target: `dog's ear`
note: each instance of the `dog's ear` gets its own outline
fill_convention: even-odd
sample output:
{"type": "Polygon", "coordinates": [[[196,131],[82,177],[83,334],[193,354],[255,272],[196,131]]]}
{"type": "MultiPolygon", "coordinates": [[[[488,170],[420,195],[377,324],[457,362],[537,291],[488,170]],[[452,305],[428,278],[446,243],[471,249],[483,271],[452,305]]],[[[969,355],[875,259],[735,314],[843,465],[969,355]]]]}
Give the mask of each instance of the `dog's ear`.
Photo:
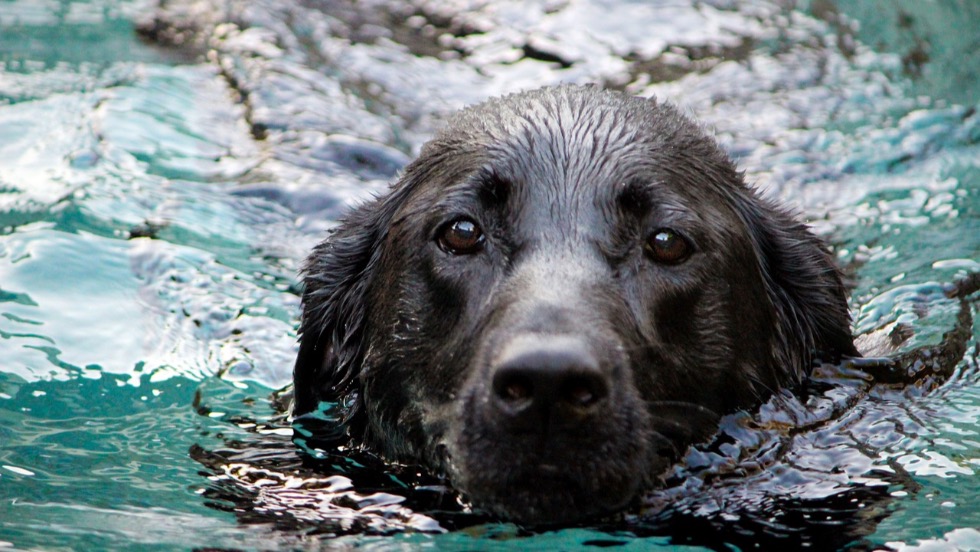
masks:
{"type": "Polygon", "coordinates": [[[814,356],[837,360],[843,356],[860,356],[854,345],[850,327],[850,316],[840,272],[825,244],[804,225],[783,209],[755,195],[753,190],[743,187],[735,200],[736,211],[748,230],[769,297],[776,311],[777,323],[774,352],[775,372],[790,374],[791,380],[781,383],[798,384],[808,375],[814,356]]]}
{"type": "Polygon", "coordinates": [[[377,216],[378,198],[355,208],[307,258],[302,273],[304,284],[300,330],[300,346],[293,373],[294,387],[293,415],[301,415],[315,410],[321,400],[339,402],[351,393],[357,374],[357,366],[363,354],[362,341],[366,313],[365,297],[383,230],[383,221],[377,216]]]}
{"type": "Polygon", "coordinates": [[[387,195],[368,201],[350,212],[322,243],[316,246],[306,262],[302,272],[305,288],[303,293],[299,351],[293,373],[294,389],[293,415],[299,416],[316,410],[321,401],[338,403],[346,427],[359,415],[358,378],[365,350],[364,338],[367,315],[367,293],[379,261],[381,245],[385,239],[393,216],[408,193],[408,186],[400,186],[387,195]]]}
{"type": "Polygon", "coordinates": [[[449,141],[432,140],[422,150],[418,158],[406,167],[400,179],[387,194],[375,198],[353,209],[321,244],[316,246],[303,267],[304,292],[300,329],[300,346],[293,374],[294,387],[293,416],[299,416],[316,411],[321,402],[335,402],[341,421],[339,429],[355,436],[364,419],[361,405],[360,374],[367,346],[366,338],[369,309],[369,293],[381,262],[383,245],[387,239],[394,218],[410,196],[427,182],[438,180],[453,181],[472,171],[473,167],[459,163],[458,159],[468,159],[474,156],[455,155],[454,144],[449,141]]]}

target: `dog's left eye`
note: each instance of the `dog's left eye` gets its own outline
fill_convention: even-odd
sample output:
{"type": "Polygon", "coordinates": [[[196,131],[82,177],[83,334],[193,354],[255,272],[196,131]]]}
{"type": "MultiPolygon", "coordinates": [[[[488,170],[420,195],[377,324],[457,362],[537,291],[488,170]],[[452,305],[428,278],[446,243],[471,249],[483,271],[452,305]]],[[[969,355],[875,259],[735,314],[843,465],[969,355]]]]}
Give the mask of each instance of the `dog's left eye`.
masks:
{"type": "Polygon", "coordinates": [[[460,218],[450,222],[442,227],[437,237],[437,242],[441,249],[451,254],[460,255],[472,254],[482,250],[485,239],[483,232],[475,222],[467,218],[460,218]]]}
{"type": "Polygon", "coordinates": [[[654,261],[665,264],[676,264],[686,260],[691,253],[692,249],[688,241],[682,236],[674,230],[667,228],[662,228],[653,232],[648,239],[645,248],[648,254],[654,261]]]}

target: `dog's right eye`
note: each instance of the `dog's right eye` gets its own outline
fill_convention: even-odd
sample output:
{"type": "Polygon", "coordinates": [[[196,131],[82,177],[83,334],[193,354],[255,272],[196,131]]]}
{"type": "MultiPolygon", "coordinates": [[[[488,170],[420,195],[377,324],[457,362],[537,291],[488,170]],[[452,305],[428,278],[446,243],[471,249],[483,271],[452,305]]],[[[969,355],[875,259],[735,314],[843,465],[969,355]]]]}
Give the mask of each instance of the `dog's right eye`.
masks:
{"type": "Polygon", "coordinates": [[[658,263],[670,265],[677,264],[687,259],[692,252],[692,248],[685,238],[671,228],[661,228],[652,233],[647,241],[645,248],[648,255],[658,263]]]}
{"type": "Polygon", "coordinates": [[[476,253],[482,250],[485,241],[485,237],[479,226],[473,221],[467,218],[460,218],[452,221],[442,227],[437,236],[437,243],[442,250],[455,255],[464,255],[476,253]]]}

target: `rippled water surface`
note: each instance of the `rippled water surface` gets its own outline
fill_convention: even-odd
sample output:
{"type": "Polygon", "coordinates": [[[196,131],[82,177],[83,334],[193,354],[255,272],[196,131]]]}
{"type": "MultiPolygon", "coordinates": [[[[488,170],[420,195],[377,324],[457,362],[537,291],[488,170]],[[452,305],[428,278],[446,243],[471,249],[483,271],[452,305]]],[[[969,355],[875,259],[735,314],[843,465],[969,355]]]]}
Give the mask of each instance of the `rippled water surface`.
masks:
{"type": "Polygon", "coordinates": [[[164,10],[145,0],[0,0],[0,548],[104,550],[216,548],[285,549],[330,544],[391,548],[752,547],[756,544],[913,550],[980,549],[980,369],[978,365],[980,242],[980,40],[978,4],[956,1],[879,3],[801,2],[793,8],[777,3],[616,1],[522,2],[187,0],[167,2],[164,10]],[[408,467],[387,466],[365,453],[299,452],[272,394],[290,381],[298,310],[296,267],[346,207],[384,188],[450,111],[488,96],[561,81],[590,82],[671,100],[705,121],[758,187],[796,207],[832,244],[848,275],[856,334],[866,350],[901,359],[899,374],[881,366],[822,367],[807,401],[778,396],[759,412],[729,416],[715,442],[694,448],[659,491],[626,517],[583,527],[533,532],[467,512],[440,480],[408,467]]]}

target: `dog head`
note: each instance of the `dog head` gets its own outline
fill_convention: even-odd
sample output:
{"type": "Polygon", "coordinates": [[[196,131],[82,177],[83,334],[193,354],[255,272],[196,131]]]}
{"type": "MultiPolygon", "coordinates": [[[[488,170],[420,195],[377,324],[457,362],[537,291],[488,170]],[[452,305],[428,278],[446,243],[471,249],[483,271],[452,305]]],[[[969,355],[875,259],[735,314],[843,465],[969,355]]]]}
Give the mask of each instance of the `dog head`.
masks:
{"type": "Polygon", "coordinates": [[[515,520],[534,523],[565,522],[620,509],[679,457],[687,445],[714,432],[721,414],[756,405],[780,386],[797,386],[807,375],[813,354],[854,355],[845,298],[838,271],[820,241],[784,211],[756,195],[713,141],[671,106],[596,88],[565,86],[506,96],[462,111],[422,151],[389,193],[355,209],[312,254],[306,264],[300,349],[294,373],[296,414],[313,411],[321,401],[344,404],[349,437],[393,459],[422,462],[443,473],[478,507],[515,520]]]}

